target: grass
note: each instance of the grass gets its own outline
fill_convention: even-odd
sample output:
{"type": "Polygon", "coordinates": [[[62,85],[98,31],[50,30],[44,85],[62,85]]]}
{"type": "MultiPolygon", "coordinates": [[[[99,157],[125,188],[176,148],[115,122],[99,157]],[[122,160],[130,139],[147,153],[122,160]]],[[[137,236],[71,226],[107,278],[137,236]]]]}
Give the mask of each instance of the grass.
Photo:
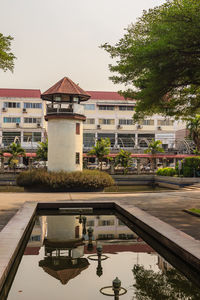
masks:
{"type": "Polygon", "coordinates": [[[190,208],[192,209],[188,209],[188,211],[195,212],[195,213],[199,213],[200,215],[200,209],[194,208],[190,208]]]}

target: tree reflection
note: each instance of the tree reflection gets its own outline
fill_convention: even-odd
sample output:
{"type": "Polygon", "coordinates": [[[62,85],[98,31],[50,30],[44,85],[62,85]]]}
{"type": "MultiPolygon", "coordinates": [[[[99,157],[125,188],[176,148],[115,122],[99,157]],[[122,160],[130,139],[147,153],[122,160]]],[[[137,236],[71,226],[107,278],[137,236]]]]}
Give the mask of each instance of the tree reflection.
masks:
{"type": "Polygon", "coordinates": [[[133,285],[135,289],[135,299],[140,300],[200,300],[200,290],[195,286],[186,278],[173,268],[171,268],[165,272],[159,271],[161,272],[155,272],[152,270],[147,270],[141,265],[135,265],[132,271],[134,275],[135,280],[135,284],[133,285]]]}

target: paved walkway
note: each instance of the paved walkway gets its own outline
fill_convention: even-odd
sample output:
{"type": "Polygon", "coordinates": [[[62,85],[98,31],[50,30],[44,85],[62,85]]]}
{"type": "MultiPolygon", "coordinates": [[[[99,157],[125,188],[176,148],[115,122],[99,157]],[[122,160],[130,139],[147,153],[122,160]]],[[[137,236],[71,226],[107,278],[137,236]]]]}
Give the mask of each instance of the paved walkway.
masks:
{"type": "Polygon", "coordinates": [[[122,194],[108,193],[0,193],[0,230],[6,225],[9,220],[23,204],[25,201],[66,201],[70,200],[74,201],[78,200],[97,201],[118,201],[125,204],[136,206],[155,216],[169,224],[200,240],[200,218],[188,214],[182,211],[184,209],[196,207],[196,208],[200,208],[200,191],[182,191],[149,193],[122,194]]]}

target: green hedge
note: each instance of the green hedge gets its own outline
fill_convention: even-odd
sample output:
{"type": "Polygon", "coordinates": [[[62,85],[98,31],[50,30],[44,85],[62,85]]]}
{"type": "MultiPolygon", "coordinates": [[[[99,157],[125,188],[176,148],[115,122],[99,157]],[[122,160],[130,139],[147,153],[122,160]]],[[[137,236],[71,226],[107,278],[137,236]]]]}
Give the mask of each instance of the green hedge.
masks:
{"type": "Polygon", "coordinates": [[[27,188],[32,190],[36,190],[40,189],[46,191],[89,191],[93,191],[100,190],[104,188],[109,186],[114,185],[114,181],[110,175],[106,173],[95,170],[87,170],[72,172],[63,172],[65,171],[57,172],[49,172],[43,169],[38,169],[40,170],[35,170],[22,172],[18,175],[17,180],[17,185],[22,186],[26,189],[27,188]]]}
{"type": "Polygon", "coordinates": [[[200,157],[196,157],[198,156],[194,157],[189,157],[185,158],[182,162],[182,166],[181,173],[184,177],[192,177],[197,176],[195,177],[200,177],[200,157]]]}
{"type": "Polygon", "coordinates": [[[156,174],[160,176],[172,176],[176,175],[176,170],[173,168],[167,167],[165,168],[161,168],[157,170],[156,174]]]}

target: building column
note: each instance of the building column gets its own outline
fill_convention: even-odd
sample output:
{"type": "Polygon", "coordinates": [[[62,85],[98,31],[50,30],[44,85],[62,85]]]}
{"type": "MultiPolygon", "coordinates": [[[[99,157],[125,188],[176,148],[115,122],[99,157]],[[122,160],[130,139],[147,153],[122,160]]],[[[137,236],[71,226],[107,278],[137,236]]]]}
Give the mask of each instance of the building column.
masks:
{"type": "Polygon", "coordinates": [[[98,132],[95,132],[95,145],[96,147],[96,143],[98,139],[98,132]]]}
{"type": "Polygon", "coordinates": [[[116,131],[115,136],[115,145],[114,145],[117,149],[118,141],[118,133],[116,131]]]}
{"type": "Polygon", "coordinates": [[[135,133],[135,147],[138,147],[138,133],[135,133]]]}

